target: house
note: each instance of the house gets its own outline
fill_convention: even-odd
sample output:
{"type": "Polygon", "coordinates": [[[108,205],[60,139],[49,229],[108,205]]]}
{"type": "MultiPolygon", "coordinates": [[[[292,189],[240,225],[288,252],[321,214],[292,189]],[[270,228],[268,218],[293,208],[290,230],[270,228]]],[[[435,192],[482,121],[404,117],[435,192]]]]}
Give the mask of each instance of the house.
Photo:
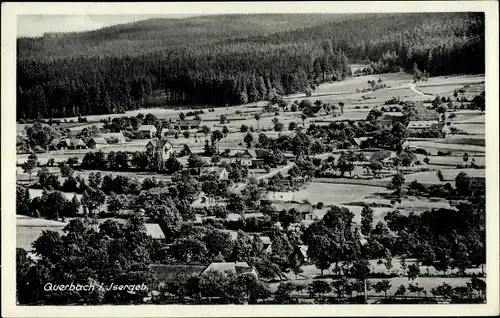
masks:
{"type": "Polygon", "coordinates": [[[200,193],[200,194],[196,200],[191,203],[191,208],[196,212],[204,212],[211,209],[218,207],[224,207],[224,209],[227,205],[227,202],[223,201],[219,199],[215,199],[207,197],[204,193],[200,193]]]}
{"type": "Polygon", "coordinates": [[[229,272],[234,274],[238,276],[244,274],[249,274],[254,275],[258,280],[259,276],[255,267],[251,266],[246,262],[213,262],[202,272],[200,276],[206,275],[211,272],[223,272],[221,273],[229,272]]]}
{"type": "Polygon", "coordinates": [[[66,150],[70,146],[69,141],[70,140],[56,138],[51,141],[49,145],[49,150],[66,150]]]}
{"type": "Polygon", "coordinates": [[[108,143],[105,138],[101,137],[93,137],[88,140],[87,145],[88,148],[93,149],[104,147],[108,145],[108,143]]]}
{"type": "Polygon", "coordinates": [[[405,117],[404,113],[400,112],[385,112],[381,119],[377,120],[380,126],[385,128],[389,128],[397,122],[403,123],[405,118],[405,117]]]}
{"type": "Polygon", "coordinates": [[[417,132],[429,129],[434,125],[438,123],[437,121],[410,121],[407,126],[407,130],[417,132]]]}
{"type": "Polygon", "coordinates": [[[354,147],[360,148],[363,143],[369,140],[373,139],[373,137],[361,137],[357,138],[352,138],[352,144],[356,146],[354,147]]]}
{"type": "Polygon", "coordinates": [[[173,123],[173,127],[178,130],[186,130],[197,129],[201,126],[202,120],[202,119],[181,120],[180,119],[173,123]]]}
{"type": "Polygon", "coordinates": [[[279,203],[271,203],[271,207],[275,209],[279,212],[284,211],[288,211],[292,209],[296,210],[302,215],[302,219],[305,220],[313,220],[315,219],[314,212],[313,214],[314,209],[310,203],[288,202],[281,202],[279,203]]]}
{"type": "Polygon", "coordinates": [[[169,140],[163,139],[159,140],[152,140],[147,143],[146,148],[146,152],[150,155],[155,155],[159,158],[164,161],[168,159],[172,156],[173,152],[173,147],[169,140]]]}
{"type": "Polygon", "coordinates": [[[153,125],[141,125],[138,129],[139,134],[144,138],[153,138],[155,137],[157,132],[157,128],[153,125]]]}
{"type": "Polygon", "coordinates": [[[312,105],[305,108],[304,107],[303,114],[304,114],[309,117],[315,117],[324,116],[328,115],[328,113],[324,106],[323,106],[312,105]]]}
{"type": "Polygon", "coordinates": [[[201,170],[200,174],[201,176],[205,176],[209,175],[213,173],[216,174],[217,178],[220,180],[228,180],[228,171],[225,169],[227,168],[214,166],[212,167],[202,167],[201,170]]]}
{"type": "Polygon", "coordinates": [[[249,166],[258,167],[264,165],[264,158],[267,153],[270,153],[270,151],[266,149],[245,149],[245,150],[235,155],[236,162],[244,166],[246,166],[251,167],[249,166]]]}
{"type": "Polygon", "coordinates": [[[169,129],[167,128],[162,128],[160,132],[160,138],[162,139],[166,139],[168,135],[169,131],[169,129]]]}
{"type": "Polygon", "coordinates": [[[268,192],[264,194],[262,199],[270,201],[279,201],[286,202],[293,201],[294,199],[294,192],[268,192]]]}
{"type": "Polygon", "coordinates": [[[82,139],[71,139],[67,138],[66,141],[66,142],[68,145],[68,149],[86,149],[87,147],[87,146],[83,141],[82,139]]]}
{"type": "Polygon", "coordinates": [[[165,240],[166,237],[165,236],[163,231],[159,225],[160,224],[154,223],[146,223],[145,225],[144,223],[146,230],[146,234],[150,236],[155,240],[165,240]]]}

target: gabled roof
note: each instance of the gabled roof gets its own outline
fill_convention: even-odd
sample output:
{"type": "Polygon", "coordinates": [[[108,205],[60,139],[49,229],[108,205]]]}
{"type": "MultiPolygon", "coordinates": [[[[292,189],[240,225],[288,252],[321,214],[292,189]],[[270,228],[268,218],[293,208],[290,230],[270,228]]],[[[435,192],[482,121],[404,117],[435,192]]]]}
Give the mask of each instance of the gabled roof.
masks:
{"type": "Polygon", "coordinates": [[[270,152],[270,150],[264,149],[245,149],[245,150],[237,154],[238,157],[238,155],[242,156],[247,155],[255,159],[259,158],[263,158],[265,154],[270,152]]]}
{"type": "Polygon", "coordinates": [[[150,144],[154,147],[158,149],[158,148],[162,148],[166,145],[169,144],[171,147],[171,144],[169,140],[165,139],[161,139],[159,140],[150,140],[146,146],[147,148],[150,144]]]}
{"type": "Polygon", "coordinates": [[[405,115],[404,113],[400,112],[385,112],[384,115],[385,118],[392,117],[404,117],[405,115]]]}
{"type": "Polygon", "coordinates": [[[154,130],[155,131],[157,130],[155,126],[153,125],[142,125],[138,127],[138,131],[150,131],[154,130]]]}
{"type": "Polygon", "coordinates": [[[71,139],[67,138],[66,140],[65,138],[66,143],[70,146],[86,146],[82,139],[71,139]]]}
{"type": "Polygon", "coordinates": [[[434,121],[411,121],[409,122],[407,127],[408,129],[417,128],[425,128],[430,127],[434,124],[436,124],[439,122],[436,120],[434,121]]]}
{"type": "Polygon", "coordinates": [[[164,233],[158,223],[146,223],[145,225],[146,229],[146,233],[152,237],[154,239],[165,239],[165,237],[164,233]]]}
{"type": "Polygon", "coordinates": [[[283,210],[287,211],[293,209],[295,209],[301,213],[309,213],[313,211],[313,208],[311,204],[307,203],[289,202],[285,202],[287,203],[272,203],[271,206],[275,208],[278,211],[283,211],[283,210]]]}
{"type": "Polygon", "coordinates": [[[304,114],[309,115],[317,114],[319,112],[325,107],[321,106],[311,105],[313,106],[310,106],[306,107],[303,111],[304,114]]]}
{"type": "Polygon", "coordinates": [[[226,170],[224,167],[217,166],[214,166],[210,167],[202,167],[200,172],[202,175],[205,174],[209,174],[213,172],[216,172],[218,175],[222,173],[222,172],[226,170]]]}
{"type": "Polygon", "coordinates": [[[374,138],[372,137],[360,137],[358,138],[353,138],[353,140],[358,146],[362,145],[360,144],[365,141],[374,138]]]}

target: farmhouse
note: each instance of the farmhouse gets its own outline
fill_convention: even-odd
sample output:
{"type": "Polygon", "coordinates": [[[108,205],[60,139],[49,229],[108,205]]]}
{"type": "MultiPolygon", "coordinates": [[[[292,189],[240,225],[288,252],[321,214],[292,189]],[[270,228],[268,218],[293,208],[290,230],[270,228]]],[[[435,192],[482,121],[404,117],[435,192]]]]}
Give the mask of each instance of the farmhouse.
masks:
{"type": "Polygon", "coordinates": [[[56,138],[58,139],[54,139],[50,142],[49,147],[50,150],[64,150],[68,148],[70,146],[68,140],[66,139],[60,139],[56,138]]]}
{"type": "Polygon", "coordinates": [[[360,137],[358,138],[352,138],[352,143],[355,147],[360,148],[363,143],[372,139],[374,138],[372,137],[360,137]]]}
{"type": "Polygon", "coordinates": [[[173,127],[178,130],[188,130],[195,129],[199,128],[202,122],[202,120],[200,119],[193,119],[191,120],[178,120],[173,123],[173,127]]]}
{"type": "Polygon", "coordinates": [[[315,117],[324,116],[328,115],[328,113],[324,106],[319,106],[313,105],[307,107],[303,110],[303,114],[304,114],[309,117],[315,117]]]}
{"type": "Polygon", "coordinates": [[[156,154],[159,158],[164,161],[171,157],[171,156],[173,152],[173,147],[169,140],[162,139],[160,140],[152,140],[147,143],[146,148],[146,152],[150,155],[156,154]]]}
{"type": "Polygon", "coordinates": [[[216,207],[224,207],[224,209],[227,205],[227,202],[220,200],[215,200],[211,199],[208,197],[203,193],[201,193],[197,199],[191,203],[191,208],[195,211],[193,212],[198,212],[202,213],[208,210],[212,209],[216,207]]]}
{"type": "Polygon", "coordinates": [[[422,131],[427,129],[431,129],[432,126],[437,124],[439,122],[437,121],[410,121],[408,124],[407,129],[411,131],[416,131],[414,132],[422,131]]]}
{"type": "Polygon", "coordinates": [[[101,137],[93,137],[88,140],[87,145],[88,148],[93,149],[104,147],[108,145],[108,143],[105,138],[101,137]]]}
{"type": "Polygon", "coordinates": [[[264,164],[264,157],[266,153],[269,153],[269,150],[263,149],[247,149],[235,155],[236,162],[244,166],[259,166],[264,164]]]}
{"type": "Polygon", "coordinates": [[[282,202],[284,203],[273,203],[272,202],[271,207],[275,208],[278,212],[284,211],[288,211],[292,209],[296,210],[302,215],[302,219],[305,220],[311,220],[315,219],[314,212],[313,214],[314,209],[310,203],[287,202],[282,202]]]}
{"type": "Polygon", "coordinates": [[[203,167],[201,170],[200,175],[203,176],[209,175],[213,173],[215,173],[216,174],[218,179],[221,180],[228,180],[228,171],[223,167],[219,167],[213,166],[215,167],[203,167]]]}
{"type": "Polygon", "coordinates": [[[381,119],[378,120],[379,125],[386,128],[389,128],[397,122],[403,123],[405,118],[405,115],[401,112],[386,112],[381,119]]]}
{"type": "Polygon", "coordinates": [[[87,147],[87,146],[83,141],[82,139],[66,139],[66,143],[68,144],[68,149],[86,149],[87,147]]]}
{"type": "Polygon", "coordinates": [[[144,138],[154,138],[157,132],[157,128],[153,125],[141,125],[138,129],[138,133],[144,138]]]}

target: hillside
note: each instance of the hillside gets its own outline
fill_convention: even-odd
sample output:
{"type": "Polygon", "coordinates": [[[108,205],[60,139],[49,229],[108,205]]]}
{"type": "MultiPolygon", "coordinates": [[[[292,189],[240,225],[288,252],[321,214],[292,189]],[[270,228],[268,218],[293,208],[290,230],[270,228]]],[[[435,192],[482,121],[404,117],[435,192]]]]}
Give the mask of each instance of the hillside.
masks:
{"type": "Polygon", "coordinates": [[[160,51],[166,49],[213,43],[226,40],[242,39],[315,26],[327,23],[349,19],[357,19],[371,16],[367,14],[249,14],[247,15],[223,15],[201,16],[179,19],[164,19],[158,18],[112,26],[93,31],[69,33],[57,37],[49,35],[43,37],[18,39],[18,57],[24,59],[31,59],[35,60],[98,55],[103,56],[114,55],[127,55],[131,56],[160,51]]]}
{"type": "Polygon", "coordinates": [[[302,92],[326,81],[340,81],[350,75],[349,61],[371,60],[374,73],[398,71],[400,67],[411,70],[414,65],[435,75],[459,73],[484,73],[484,15],[472,13],[423,13],[419,14],[291,15],[231,15],[195,17],[183,19],[154,19],[110,27],[94,31],[68,34],[60,37],[18,38],[18,118],[60,117],[120,112],[143,107],[175,105],[234,105],[266,99],[271,96],[302,92]],[[153,103],[153,92],[161,93],[164,97],[160,105],[153,103]]]}

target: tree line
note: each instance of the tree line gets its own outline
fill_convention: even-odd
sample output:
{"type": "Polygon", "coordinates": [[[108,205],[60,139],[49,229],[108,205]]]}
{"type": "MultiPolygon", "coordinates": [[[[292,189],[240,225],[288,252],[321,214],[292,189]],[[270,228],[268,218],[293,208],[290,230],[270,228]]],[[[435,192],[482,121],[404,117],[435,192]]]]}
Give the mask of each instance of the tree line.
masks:
{"type": "MultiPolygon", "coordinates": [[[[411,70],[415,64],[432,75],[459,73],[484,73],[484,15],[474,13],[420,13],[373,16],[366,19],[343,19],[322,25],[252,36],[227,38],[209,43],[202,41],[184,46],[158,46],[153,49],[141,50],[136,54],[118,49],[114,53],[91,56],[71,55],[59,58],[35,57],[36,44],[39,39],[18,39],[18,45],[23,52],[17,63],[17,118],[63,117],[96,114],[116,113],[148,106],[183,105],[233,105],[270,99],[274,96],[306,91],[322,82],[342,80],[351,74],[347,59],[375,61],[375,72],[396,71],[400,68],[411,70]]],[[[64,37],[53,45],[64,50],[70,41],[64,37]]],[[[108,42],[102,41],[99,45],[105,53],[108,42]]],[[[93,33],[93,37],[105,37],[105,34],[93,33]]],[[[105,31],[113,35],[113,28],[105,31]]]]}

